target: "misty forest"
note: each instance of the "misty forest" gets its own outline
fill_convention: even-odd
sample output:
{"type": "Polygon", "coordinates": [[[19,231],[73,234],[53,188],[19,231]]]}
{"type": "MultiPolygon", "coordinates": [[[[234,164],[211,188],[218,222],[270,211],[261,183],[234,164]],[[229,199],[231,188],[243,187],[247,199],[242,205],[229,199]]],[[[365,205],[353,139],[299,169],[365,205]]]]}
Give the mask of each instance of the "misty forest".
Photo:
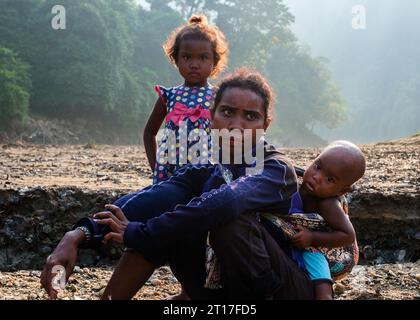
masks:
{"type": "Polygon", "coordinates": [[[158,0],[141,1],[127,0],[106,1],[102,0],[64,0],[59,3],[65,8],[65,27],[56,29],[51,25],[61,12],[52,10],[58,2],[50,0],[1,0],[0,13],[0,131],[4,134],[19,131],[32,119],[59,120],[83,127],[96,135],[93,139],[109,142],[137,143],[157,97],[153,88],[155,84],[168,86],[180,83],[182,79],[164,55],[162,44],[171,30],[183,23],[192,13],[203,12],[226,33],[230,48],[228,71],[241,66],[254,67],[268,77],[277,95],[274,121],[268,133],[274,143],[287,146],[300,145],[318,145],[336,137],[352,139],[356,142],[369,142],[415,134],[419,131],[420,115],[419,77],[420,49],[415,17],[420,9],[420,3],[415,1],[389,2],[365,1],[367,8],[365,30],[355,30],[352,26],[354,0],[336,4],[331,1],[320,1],[320,5],[308,10],[307,1],[261,0],[170,1],[158,0]]]}

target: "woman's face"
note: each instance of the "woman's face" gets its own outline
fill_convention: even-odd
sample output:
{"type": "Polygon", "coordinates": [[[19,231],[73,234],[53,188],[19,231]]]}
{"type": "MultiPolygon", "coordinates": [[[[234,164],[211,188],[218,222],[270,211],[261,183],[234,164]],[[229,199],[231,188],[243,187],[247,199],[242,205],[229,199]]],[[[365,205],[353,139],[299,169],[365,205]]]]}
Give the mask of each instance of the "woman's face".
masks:
{"type": "MultiPolygon", "coordinates": [[[[258,94],[251,90],[237,87],[232,87],[225,90],[221,98],[219,103],[215,108],[213,116],[213,123],[212,128],[220,130],[225,129],[233,134],[229,138],[231,153],[234,152],[235,146],[241,145],[246,147],[246,141],[244,145],[244,134],[247,128],[249,133],[252,133],[252,146],[255,146],[257,138],[257,129],[266,130],[269,124],[265,117],[264,102],[262,98],[258,94]]],[[[219,140],[219,144],[222,148],[222,145],[219,140]]]]}

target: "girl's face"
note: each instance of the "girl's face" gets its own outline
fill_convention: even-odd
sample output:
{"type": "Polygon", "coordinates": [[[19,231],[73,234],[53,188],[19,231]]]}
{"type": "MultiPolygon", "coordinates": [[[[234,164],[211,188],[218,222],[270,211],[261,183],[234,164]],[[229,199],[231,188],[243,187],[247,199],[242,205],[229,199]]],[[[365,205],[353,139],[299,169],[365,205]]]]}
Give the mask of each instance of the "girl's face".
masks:
{"type": "Polygon", "coordinates": [[[177,59],[177,66],[181,75],[185,80],[185,86],[207,86],[207,80],[214,68],[214,54],[212,45],[209,41],[189,39],[181,41],[177,59]]]}
{"type": "MultiPolygon", "coordinates": [[[[215,108],[213,115],[213,121],[212,128],[220,130],[225,129],[229,131],[235,130],[241,136],[234,135],[236,139],[230,138],[231,155],[234,150],[236,144],[241,144],[244,146],[244,131],[247,129],[251,130],[252,134],[252,146],[255,146],[257,138],[257,129],[261,129],[265,131],[270,123],[265,118],[264,101],[258,94],[251,90],[237,87],[231,87],[233,88],[228,88],[224,91],[219,103],[215,108]]],[[[218,145],[222,146],[220,140],[218,145]]]]}

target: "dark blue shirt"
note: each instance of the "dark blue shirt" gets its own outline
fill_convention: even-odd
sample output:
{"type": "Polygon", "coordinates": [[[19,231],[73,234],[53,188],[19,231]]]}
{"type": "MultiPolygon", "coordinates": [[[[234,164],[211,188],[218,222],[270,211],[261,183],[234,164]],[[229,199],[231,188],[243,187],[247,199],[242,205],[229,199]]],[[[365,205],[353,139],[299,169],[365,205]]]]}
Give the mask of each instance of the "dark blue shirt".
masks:
{"type": "MultiPolygon", "coordinates": [[[[173,176],[167,180],[130,195],[123,197],[122,201],[117,200],[116,205],[119,205],[130,222],[124,234],[124,245],[147,254],[158,248],[163,248],[172,244],[178,238],[194,232],[206,232],[232,221],[240,215],[247,212],[274,212],[288,214],[291,203],[291,197],[297,190],[297,180],[293,165],[273,147],[265,143],[264,150],[263,169],[260,174],[245,175],[246,165],[225,166],[233,173],[233,180],[229,185],[225,182],[218,166],[213,164],[197,165],[187,165],[182,168],[173,176]]],[[[91,218],[85,218],[76,225],[86,224],[93,233],[93,240],[88,246],[93,247],[98,246],[105,233],[109,232],[109,228],[103,228],[91,218]]]]}

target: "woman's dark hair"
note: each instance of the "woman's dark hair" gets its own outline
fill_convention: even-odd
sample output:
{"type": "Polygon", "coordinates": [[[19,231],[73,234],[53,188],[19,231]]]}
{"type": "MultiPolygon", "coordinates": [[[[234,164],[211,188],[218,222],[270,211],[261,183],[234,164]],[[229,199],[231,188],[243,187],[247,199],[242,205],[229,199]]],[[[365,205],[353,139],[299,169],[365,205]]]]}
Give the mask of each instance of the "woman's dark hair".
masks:
{"type": "Polygon", "coordinates": [[[225,91],[230,88],[236,88],[247,89],[252,91],[262,98],[263,102],[263,106],[265,114],[265,122],[268,122],[272,120],[273,109],[273,105],[275,100],[275,96],[266,78],[262,76],[259,72],[251,69],[245,68],[241,68],[225,76],[218,84],[218,88],[214,102],[214,106],[212,110],[213,114],[215,112],[225,91]]]}
{"type": "Polygon", "coordinates": [[[210,76],[213,77],[217,76],[226,67],[228,58],[228,44],[224,35],[217,26],[213,26],[209,25],[206,16],[202,14],[198,14],[193,16],[189,19],[188,23],[174,30],[169,36],[163,45],[165,53],[172,63],[177,64],[178,55],[181,43],[184,40],[201,40],[208,41],[212,44],[214,59],[214,67],[210,76]]]}

